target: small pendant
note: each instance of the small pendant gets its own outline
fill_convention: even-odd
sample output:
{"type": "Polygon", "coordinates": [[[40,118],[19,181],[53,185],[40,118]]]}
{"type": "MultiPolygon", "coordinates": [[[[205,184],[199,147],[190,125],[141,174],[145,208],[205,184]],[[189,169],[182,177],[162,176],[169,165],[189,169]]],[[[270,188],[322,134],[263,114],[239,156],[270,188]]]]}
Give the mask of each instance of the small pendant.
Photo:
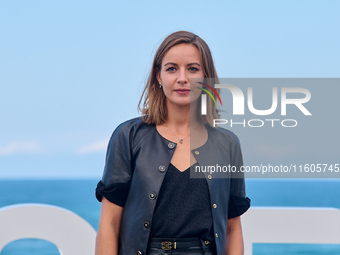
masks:
{"type": "Polygon", "coordinates": [[[181,137],[179,140],[179,143],[183,144],[181,143],[183,143],[183,139],[181,137]]]}

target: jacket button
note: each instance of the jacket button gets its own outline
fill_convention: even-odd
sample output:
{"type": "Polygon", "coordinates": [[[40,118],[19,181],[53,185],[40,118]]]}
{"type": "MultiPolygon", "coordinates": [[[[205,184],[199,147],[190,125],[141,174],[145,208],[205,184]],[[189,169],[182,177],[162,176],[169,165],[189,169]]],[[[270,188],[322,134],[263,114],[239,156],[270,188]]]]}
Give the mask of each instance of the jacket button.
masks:
{"type": "Polygon", "coordinates": [[[160,172],[164,172],[166,168],[165,167],[164,165],[160,165],[158,169],[160,172]]]}
{"type": "Polygon", "coordinates": [[[150,198],[150,199],[154,200],[156,197],[156,193],[152,192],[152,194],[151,192],[149,196],[150,198]]]}
{"type": "Polygon", "coordinates": [[[137,255],[142,255],[142,252],[141,251],[137,251],[137,255]]]}
{"type": "Polygon", "coordinates": [[[215,204],[213,204],[213,208],[217,208],[217,205],[215,204]]]}
{"type": "Polygon", "coordinates": [[[195,154],[198,155],[199,155],[199,151],[195,151],[195,154]]]}
{"type": "Polygon", "coordinates": [[[216,232],[215,234],[216,238],[218,238],[218,234],[216,232]]]}
{"type": "Polygon", "coordinates": [[[175,146],[175,144],[173,143],[169,143],[168,146],[169,149],[173,149],[175,146]]]}
{"type": "Polygon", "coordinates": [[[143,223],[144,228],[147,229],[150,227],[150,223],[146,221],[143,223]]]}
{"type": "Polygon", "coordinates": [[[210,175],[208,175],[208,179],[212,179],[212,176],[210,175]]]}

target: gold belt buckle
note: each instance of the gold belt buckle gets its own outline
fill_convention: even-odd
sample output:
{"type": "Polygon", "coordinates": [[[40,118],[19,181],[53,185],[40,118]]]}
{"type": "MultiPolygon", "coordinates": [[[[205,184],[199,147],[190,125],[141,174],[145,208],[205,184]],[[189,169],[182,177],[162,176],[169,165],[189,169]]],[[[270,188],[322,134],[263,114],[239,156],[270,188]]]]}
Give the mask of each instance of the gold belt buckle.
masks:
{"type": "Polygon", "coordinates": [[[162,245],[161,249],[164,250],[171,250],[172,248],[172,243],[168,241],[164,241],[161,243],[162,245]]]}

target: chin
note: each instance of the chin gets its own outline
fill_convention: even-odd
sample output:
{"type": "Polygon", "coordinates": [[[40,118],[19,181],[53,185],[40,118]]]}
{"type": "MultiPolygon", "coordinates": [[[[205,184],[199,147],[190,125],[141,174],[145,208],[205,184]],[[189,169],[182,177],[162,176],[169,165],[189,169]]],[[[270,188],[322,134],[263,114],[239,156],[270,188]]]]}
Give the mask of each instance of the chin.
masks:
{"type": "Polygon", "coordinates": [[[190,100],[187,100],[183,101],[185,100],[180,101],[176,100],[177,101],[171,101],[167,102],[170,104],[168,105],[175,106],[179,106],[183,107],[188,106],[191,104],[190,100]]]}

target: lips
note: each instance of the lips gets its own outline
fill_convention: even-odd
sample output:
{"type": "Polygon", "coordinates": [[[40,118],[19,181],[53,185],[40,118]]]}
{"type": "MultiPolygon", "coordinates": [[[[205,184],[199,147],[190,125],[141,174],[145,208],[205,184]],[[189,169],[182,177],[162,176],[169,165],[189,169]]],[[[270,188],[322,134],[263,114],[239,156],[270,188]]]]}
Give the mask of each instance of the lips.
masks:
{"type": "Polygon", "coordinates": [[[175,91],[190,91],[190,89],[175,89],[175,91]]]}
{"type": "Polygon", "coordinates": [[[190,92],[190,89],[175,89],[176,92],[180,94],[186,94],[190,92]]]}

